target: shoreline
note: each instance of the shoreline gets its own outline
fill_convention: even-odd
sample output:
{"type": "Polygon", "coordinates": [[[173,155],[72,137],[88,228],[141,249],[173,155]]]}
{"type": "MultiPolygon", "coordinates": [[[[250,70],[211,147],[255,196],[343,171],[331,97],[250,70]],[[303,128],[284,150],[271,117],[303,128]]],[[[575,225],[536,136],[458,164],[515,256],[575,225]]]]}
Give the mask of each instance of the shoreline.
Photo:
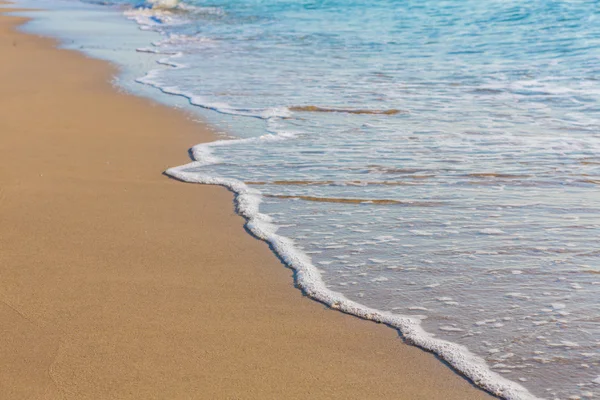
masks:
{"type": "Polygon", "coordinates": [[[56,41],[14,31],[26,19],[3,15],[9,8],[0,10],[0,50],[8,61],[0,69],[3,85],[1,126],[8,135],[0,148],[5,166],[0,174],[3,189],[0,198],[1,236],[6,247],[2,254],[2,318],[9,339],[0,346],[3,358],[0,388],[8,398],[275,398],[376,398],[387,396],[402,398],[491,398],[438,361],[433,355],[402,343],[394,330],[336,312],[306,298],[293,287],[292,273],[278,262],[266,244],[251,237],[243,230],[243,218],[233,213],[232,194],[217,186],[183,185],[160,174],[168,167],[185,163],[185,149],[212,136],[207,127],[191,120],[183,113],[115,90],[109,82],[116,68],[72,51],[56,49],[56,41]]]}

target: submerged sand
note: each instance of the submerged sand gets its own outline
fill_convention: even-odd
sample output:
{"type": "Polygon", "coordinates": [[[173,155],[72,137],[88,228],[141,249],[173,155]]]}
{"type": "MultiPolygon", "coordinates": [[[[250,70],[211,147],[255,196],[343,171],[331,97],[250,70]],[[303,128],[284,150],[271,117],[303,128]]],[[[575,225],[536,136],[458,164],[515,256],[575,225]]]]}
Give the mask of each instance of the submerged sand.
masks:
{"type": "Polygon", "coordinates": [[[470,399],[489,398],[428,353],[402,343],[395,330],[330,310],[306,298],[294,287],[292,273],[280,263],[265,244],[244,232],[243,219],[235,214],[231,193],[220,187],[183,184],[161,175],[163,170],[186,162],[186,149],[199,142],[214,139],[209,127],[193,121],[188,115],[115,90],[109,83],[116,70],[109,65],[70,51],[56,49],[54,41],[13,31],[23,18],[0,16],[0,353],[0,399],[358,399],[381,398],[412,399],[470,399]]]}

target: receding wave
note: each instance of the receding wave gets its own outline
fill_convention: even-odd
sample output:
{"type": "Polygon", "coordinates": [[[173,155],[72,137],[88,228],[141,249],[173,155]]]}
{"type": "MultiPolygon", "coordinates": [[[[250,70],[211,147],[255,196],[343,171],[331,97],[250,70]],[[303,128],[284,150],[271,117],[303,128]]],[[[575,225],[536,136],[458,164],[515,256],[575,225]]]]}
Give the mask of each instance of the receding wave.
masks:
{"type": "Polygon", "coordinates": [[[595,274],[600,274],[600,270],[596,270],[588,269],[586,270],[580,271],[584,273],[595,274]]]}
{"type": "Polygon", "coordinates": [[[596,179],[584,179],[579,182],[591,184],[596,184],[596,185],[600,184],[600,180],[596,179]]]}
{"type": "Polygon", "coordinates": [[[413,174],[427,172],[425,169],[419,168],[401,168],[378,165],[372,165],[367,165],[369,172],[379,173],[394,174],[413,174]]]}
{"type": "Polygon", "coordinates": [[[404,110],[394,109],[383,110],[369,109],[349,109],[339,108],[314,106],[310,105],[308,106],[293,106],[288,108],[292,111],[301,112],[343,113],[356,114],[388,115],[404,114],[408,114],[408,111],[404,110]]]}
{"type": "Polygon", "coordinates": [[[250,181],[244,182],[248,185],[256,185],[260,186],[267,185],[311,186],[394,186],[415,185],[411,182],[391,181],[341,181],[343,182],[335,181],[321,181],[299,180],[280,180],[278,181],[250,181]]]}
{"type": "Polygon", "coordinates": [[[145,4],[146,3],[154,8],[167,9],[172,9],[180,5],[182,1],[178,0],[146,0],[145,4]]]}
{"type": "Polygon", "coordinates": [[[493,178],[514,179],[521,179],[528,178],[532,177],[532,175],[524,174],[513,174],[501,173],[488,172],[484,173],[473,173],[467,174],[467,176],[477,178],[493,178]]]}
{"type": "Polygon", "coordinates": [[[332,181],[316,181],[291,180],[287,181],[248,181],[244,183],[251,185],[304,185],[309,186],[330,185],[334,185],[338,182],[332,181]]]}
{"type": "Polygon", "coordinates": [[[596,159],[589,158],[586,158],[579,160],[581,164],[586,165],[600,165],[600,160],[596,159]]]}
{"type": "Polygon", "coordinates": [[[422,201],[405,201],[389,199],[368,199],[346,198],[340,198],[322,197],[298,195],[283,195],[263,194],[264,197],[287,199],[295,199],[316,202],[334,203],[353,204],[364,204],[387,205],[397,205],[419,207],[437,207],[445,204],[444,202],[422,201]]]}

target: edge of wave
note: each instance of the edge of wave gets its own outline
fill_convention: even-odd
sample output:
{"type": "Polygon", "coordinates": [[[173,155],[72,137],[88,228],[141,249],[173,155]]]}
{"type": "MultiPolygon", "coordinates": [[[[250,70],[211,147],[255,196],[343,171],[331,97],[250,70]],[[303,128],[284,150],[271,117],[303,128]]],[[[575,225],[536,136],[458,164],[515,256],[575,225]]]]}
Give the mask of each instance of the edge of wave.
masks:
{"type": "MultiPolygon", "coordinates": [[[[342,294],[328,289],[323,281],[320,273],[308,256],[297,248],[293,240],[276,233],[278,228],[269,216],[260,212],[260,205],[263,196],[259,190],[251,188],[240,180],[212,176],[189,170],[196,169],[219,163],[219,159],[213,155],[212,148],[252,141],[286,140],[294,135],[279,132],[258,137],[232,140],[219,140],[194,146],[191,151],[193,159],[191,163],[167,169],[164,173],[172,178],[183,182],[216,185],[222,186],[234,192],[235,211],[246,220],[246,227],[255,237],[268,243],[274,252],[294,273],[295,284],[306,296],[331,308],[360,318],[384,324],[398,331],[407,342],[422,349],[433,353],[477,386],[494,395],[509,400],[534,400],[538,398],[529,392],[525,387],[490,370],[484,359],[470,352],[465,346],[435,337],[423,329],[418,319],[372,308],[349,299],[342,294]]],[[[209,103],[200,98],[177,87],[162,86],[153,80],[161,69],[150,71],[136,82],[154,87],[165,94],[186,97],[192,105],[223,113],[263,119],[269,121],[276,119],[289,117],[290,109],[286,107],[280,107],[268,109],[237,109],[225,104],[209,103]]],[[[171,61],[171,58],[181,57],[181,53],[170,54],[164,53],[167,57],[157,63],[173,68],[184,68],[187,66],[171,61]]],[[[145,22],[129,17],[141,25],[145,22]]],[[[184,3],[177,1],[178,6],[184,3]]]]}

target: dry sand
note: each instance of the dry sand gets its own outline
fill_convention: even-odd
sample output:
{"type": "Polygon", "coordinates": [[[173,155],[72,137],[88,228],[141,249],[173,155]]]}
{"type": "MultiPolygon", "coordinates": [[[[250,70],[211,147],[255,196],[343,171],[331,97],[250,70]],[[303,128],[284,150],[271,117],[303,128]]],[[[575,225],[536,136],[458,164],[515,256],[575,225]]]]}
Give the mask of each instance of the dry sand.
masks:
{"type": "Polygon", "coordinates": [[[233,212],[232,194],[223,188],[185,184],[162,176],[163,169],[187,162],[186,149],[196,143],[213,139],[209,127],[192,121],[188,115],[115,90],[108,82],[116,70],[109,65],[70,51],[54,49],[54,41],[13,31],[24,19],[0,15],[0,248],[0,399],[348,399],[392,398],[401,399],[478,399],[489,398],[428,353],[402,343],[395,330],[333,311],[306,298],[293,285],[291,272],[280,263],[265,244],[243,231],[244,220],[233,212]]]}

